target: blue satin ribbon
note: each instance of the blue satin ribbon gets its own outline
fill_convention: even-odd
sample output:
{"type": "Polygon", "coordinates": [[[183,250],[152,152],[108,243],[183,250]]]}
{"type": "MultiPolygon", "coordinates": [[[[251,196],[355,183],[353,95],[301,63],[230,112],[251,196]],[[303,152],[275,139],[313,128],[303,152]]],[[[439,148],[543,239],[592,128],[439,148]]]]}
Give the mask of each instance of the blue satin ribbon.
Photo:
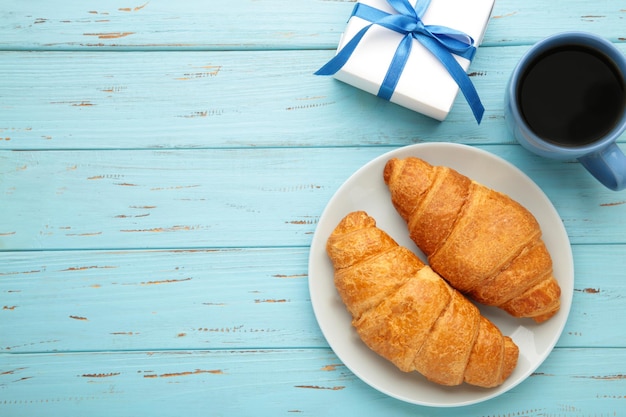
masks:
{"type": "Polygon", "coordinates": [[[415,8],[406,0],[386,0],[399,13],[391,14],[364,4],[357,3],[352,14],[372,23],[362,29],[326,64],[314,74],[319,75],[333,75],[342,68],[349,59],[366,32],[375,24],[405,35],[397,48],[388,70],[377,95],[382,98],[390,100],[406,64],[412,48],[412,40],[416,39],[440,61],[458,85],[471,108],[479,125],[485,112],[477,92],[469,77],[453,56],[458,55],[471,61],[476,51],[473,38],[465,33],[444,26],[430,25],[425,25],[421,19],[430,4],[430,0],[418,0],[415,8]]]}

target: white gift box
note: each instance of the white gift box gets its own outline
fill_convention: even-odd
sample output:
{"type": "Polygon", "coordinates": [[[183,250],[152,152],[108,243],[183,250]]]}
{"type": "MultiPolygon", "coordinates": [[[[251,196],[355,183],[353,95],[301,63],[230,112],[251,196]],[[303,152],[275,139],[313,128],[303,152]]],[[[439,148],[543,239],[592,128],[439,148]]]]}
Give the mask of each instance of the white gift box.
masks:
{"type": "MultiPolygon", "coordinates": [[[[448,115],[459,90],[458,85],[440,61],[417,40],[413,39],[412,49],[390,101],[441,121],[448,115]]],[[[402,34],[378,25],[373,25],[364,36],[345,65],[333,75],[336,79],[373,94],[377,94],[384,79],[396,50],[403,38],[402,34]]],[[[434,25],[445,26],[465,33],[474,39],[476,47],[481,43],[492,11],[495,0],[432,0],[421,20],[426,25],[434,25]]],[[[339,52],[361,29],[373,23],[356,16],[351,16],[338,47],[339,52]]],[[[360,0],[361,3],[391,14],[398,14],[385,0],[360,0]]],[[[467,59],[453,55],[463,70],[467,71],[471,62],[467,59]]],[[[416,5],[414,0],[410,4],[416,5]]]]}

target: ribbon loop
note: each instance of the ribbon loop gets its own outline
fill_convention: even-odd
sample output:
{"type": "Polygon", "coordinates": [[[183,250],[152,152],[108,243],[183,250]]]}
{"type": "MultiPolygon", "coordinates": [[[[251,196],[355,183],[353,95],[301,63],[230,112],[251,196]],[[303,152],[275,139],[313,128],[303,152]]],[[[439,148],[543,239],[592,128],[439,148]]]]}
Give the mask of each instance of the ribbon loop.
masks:
{"type": "Polygon", "coordinates": [[[476,119],[480,125],[484,112],[484,108],[469,77],[453,56],[453,54],[467,59],[471,61],[476,51],[474,39],[465,33],[444,26],[426,25],[422,22],[422,17],[430,4],[430,0],[418,0],[414,8],[408,0],[386,0],[397,13],[391,14],[361,3],[357,3],[351,16],[359,17],[371,23],[362,29],[326,64],[314,74],[319,75],[333,75],[345,65],[361,40],[369,29],[375,24],[404,35],[402,40],[398,46],[388,70],[378,92],[379,97],[390,100],[408,59],[412,46],[412,39],[416,40],[432,53],[443,65],[458,85],[469,104],[476,119]]]}

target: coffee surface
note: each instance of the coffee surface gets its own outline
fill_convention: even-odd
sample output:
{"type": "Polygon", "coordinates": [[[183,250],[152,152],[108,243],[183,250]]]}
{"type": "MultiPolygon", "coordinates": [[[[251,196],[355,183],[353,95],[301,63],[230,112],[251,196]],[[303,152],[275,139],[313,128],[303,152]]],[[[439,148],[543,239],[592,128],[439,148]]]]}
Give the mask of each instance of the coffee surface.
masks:
{"type": "Polygon", "coordinates": [[[614,63],[606,56],[590,48],[576,45],[555,48],[535,58],[528,66],[520,81],[517,92],[518,102],[523,118],[537,136],[561,146],[572,147],[585,145],[601,139],[618,123],[626,105],[626,94],[624,84],[614,63]]]}

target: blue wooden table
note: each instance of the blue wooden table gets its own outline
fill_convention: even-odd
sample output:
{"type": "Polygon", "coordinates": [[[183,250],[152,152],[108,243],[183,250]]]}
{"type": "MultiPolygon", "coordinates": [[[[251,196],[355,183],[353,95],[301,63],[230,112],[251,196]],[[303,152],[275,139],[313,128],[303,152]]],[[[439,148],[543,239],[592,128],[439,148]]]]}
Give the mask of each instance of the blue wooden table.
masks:
{"type": "Polygon", "coordinates": [[[350,1],[294,0],[233,1],[95,0],[4,0],[0,2],[0,416],[214,415],[511,416],[626,416],[626,193],[603,189],[578,163],[549,161],[531,155],[512,140],[503,121],[503,90],[512,68],[532,43],[561,30],[587,30],[607,37],[626,53],[626,0],[497,1],[483,43],[469,71],[487,110],[479,127],[461,96],[446,121],[440,123],[313,72],[331,58],[354,3],[350,1]],[[572,244],[576,273],[572,312],[557,346],[538,370],[516,388],[492,400],[459,409],[430,408],[404,403],[378,392],[353,375],[332,352],[315,321],[308,288],[308,253],[316,225],[328,201],[342,183],[365,163],[390,150],[421,142],[451,142],[471,145],[502,157],[529,175],[544,191],[559,212],[572,244]]]}

